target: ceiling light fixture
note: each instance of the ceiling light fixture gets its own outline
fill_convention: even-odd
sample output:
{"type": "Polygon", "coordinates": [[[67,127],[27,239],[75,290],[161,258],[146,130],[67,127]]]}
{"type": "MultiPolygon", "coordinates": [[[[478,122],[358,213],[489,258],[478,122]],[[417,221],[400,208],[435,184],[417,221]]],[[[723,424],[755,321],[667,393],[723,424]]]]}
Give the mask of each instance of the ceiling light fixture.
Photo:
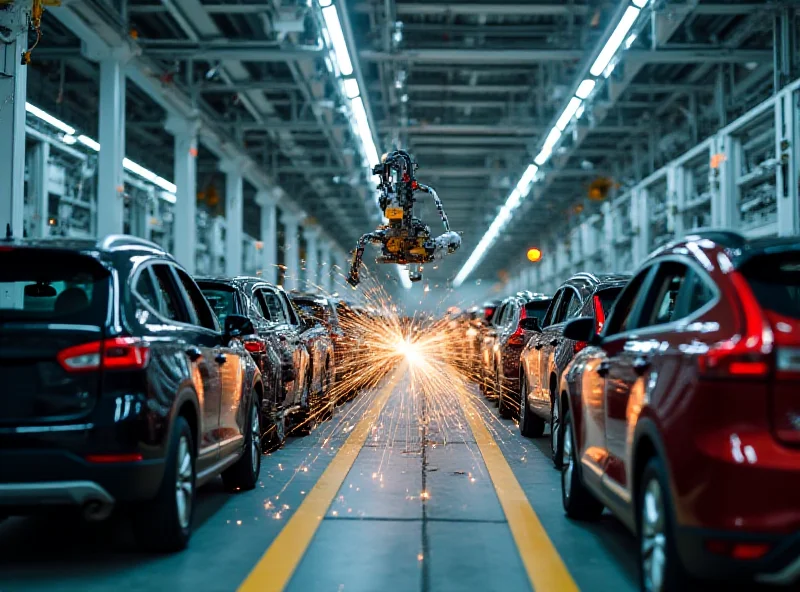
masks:
{"type": "Polygon", "coordinates": [[[27,102],[25,106],[27,112],[56,128],[69,135],[74,135],[76,130],[72,127],[37,107],[27,102]]]}
{"type": "Polygon", "coordinates": [[[353,68],[338,13],[335,6],[330,5],[322,9],[322,12],[334,51],[335,56],[340,73],[344,76],[350,76],[353,72],[353,68]]]}

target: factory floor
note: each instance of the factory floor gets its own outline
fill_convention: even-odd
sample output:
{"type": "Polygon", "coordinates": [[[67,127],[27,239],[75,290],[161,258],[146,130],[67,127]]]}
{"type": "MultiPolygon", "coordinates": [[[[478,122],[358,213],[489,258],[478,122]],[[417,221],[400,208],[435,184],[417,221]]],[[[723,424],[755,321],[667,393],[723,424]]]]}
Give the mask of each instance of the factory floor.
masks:
{"type": "Polygon", "coordinates": [[[217,480],[200,490],[191,543],[187,551],[164,557],[137,552],[125,516],[94,525],[64,514],[10,519],[0,525],[0,592],[34,590],[87,592],[92,590],[200,592],[224,591],[359,592],[394,591],[403,592],[567,590],[628,592],[637,589],[634,538],[610,515],[591,525],[566,520],[561,507],[560,477],[548,457],[548,439],[522,439],[514,422],[497,419],[495,408],[477,392],[419,397],[405,373],[398,369],[379,387],[338,408],[334,418],[303,438],[290,438],[283,449],[263,457],[261,481],[255,490],[229,496],[217,480]]]}

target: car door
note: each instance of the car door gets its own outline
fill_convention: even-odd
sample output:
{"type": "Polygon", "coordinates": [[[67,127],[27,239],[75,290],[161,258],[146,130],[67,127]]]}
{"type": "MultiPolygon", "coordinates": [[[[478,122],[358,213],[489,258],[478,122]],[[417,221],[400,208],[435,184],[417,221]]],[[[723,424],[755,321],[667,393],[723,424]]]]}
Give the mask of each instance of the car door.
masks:
{"type": "MultiPolygon", "coordinates": [[[[223,334],[215,315],[208,304],[200,289],[191,277],[182,269],[176,266],[172,268],[181,287],[192,317],[192,323],[198,330],[208,334],[216,341],[215,360],[219,368],[222,389],[221,394],[218,435],[220,448],[220,457],[225,457],[240,451],[247,426],[249,405],[245,398],[249,391],[249,385],[246,380],[247,359],[249,355],[244,348],[243,341],[237,337],[226,344],[223,340],[223,334]]],[[[246,310],[241,302],[237,310],[240,314],[246,310]]]]}
{"type": "Polygon", "coordinates": [[[561,288],[556,292],[551,301],[541,325],[542,331],[534,335],[531,340],[529,347],[531,350],[528,381],[530,385],[530,401],[532,409],[537,409],[542,410],[543,393],[543,387],[542,350],[546,342],[546,336],[545,332],[548,327],[553,324],[559,307],[561,298],[565,292],[565,288],[561,288]]]}
{"type": "Polygon", "coordinates": [[[300,382],[297,378],[296,358],[297,338],[289,324],[282,300],[274,290],[266,286],[261,286],[254,289],[254,293],[264,313],[265,317],[269,319],[270,327],[270,334],[274,337],[280,356],[282,388],[278,389],[276,396],[276,404],[282,407],[293,405],[300,382]]]}
{"type": "Polygon", "coordinates": [[[217,357],[219,342],[219,335],[217,331],[198,327],[178,280],[169,262],[154,263],[149,269],[158,295],[161,317],[170,323],[153,328],[154,334],[158,334],[159,339],[176,340],[191,367],[194,385],[200,407],[201,424],[198,448],[198,473],[217,461],[219,450],[219,418],[222,399],[222,384],[217,357]]]}
{"type": "Polygon", "coordinates": [[[540,361],[538,397],[533,401],[540,414],[544,413],[549,418],[551,406],[551,375],[555,366],[554,355],[563,340],[563,328],[566,320],[580,310],[581,303],[579,295],[575,287],[565,285],[551,324],[543,332],[540,338],[540,361]]]}

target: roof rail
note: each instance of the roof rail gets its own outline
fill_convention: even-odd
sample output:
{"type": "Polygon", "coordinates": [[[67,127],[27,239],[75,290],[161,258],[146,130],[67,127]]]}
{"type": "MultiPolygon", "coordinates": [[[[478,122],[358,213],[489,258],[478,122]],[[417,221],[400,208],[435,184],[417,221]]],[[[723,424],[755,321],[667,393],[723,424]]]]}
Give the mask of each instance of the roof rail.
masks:
{"type": "Polygon", "coordinates": [[[693,238],[710,240],[721,245],[733,248],[738,248],[744,246],[747,242],[747,238],[741,233],[734,230],[722,228],[706,228],[689,233],[683,237],[683,240],[690,240],[693,238]]]}
{"type": "Polygon", "coordinates": [[[589,279],[590,281],[599,282],[599,278],[594,274],[590,272],[582,271],[584,272],[578,272],[572,275],[572,278],[578,278],[580,277],[589,279]]]}
{"type": "Polygon", "coordinates": [[[152,241],[131,235],[119,234],[112,234],[98,241],[98,247],[105,250],[110,250],[117,247],[124,246],[139,246],[163,252],[167,251],[152,241]]]}

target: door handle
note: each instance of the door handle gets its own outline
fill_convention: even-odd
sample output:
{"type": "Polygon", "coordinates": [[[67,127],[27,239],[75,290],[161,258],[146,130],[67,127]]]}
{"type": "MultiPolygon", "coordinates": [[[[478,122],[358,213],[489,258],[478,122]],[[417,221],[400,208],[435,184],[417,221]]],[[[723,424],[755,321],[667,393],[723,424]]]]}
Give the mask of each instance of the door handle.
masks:
{"type": "Polygon", "coordinates": [[[633,368],[637,374],[641,374],[650,366],[650,362],[647,358],[643,357],[636,357],[633,362],[633,368]]]}
{"type": "Polygon", "coordinates": [[[224,364],[227,360],[227,356],[222,352],[218,352],[215,357],[215,359],[216,363],[220,364],[224,364]]]}
{"type": "Polygon", "coordinates": [[[603,377],[607,376],[610,370],[610,364],[607,360],[603,360],[598,366],[596,371],[599,376],[603,377]]]}
{"type": "Polygon", "coordinates": [[[557,346],[560,342],[560,340],[556,338],[552,339],[551,340],[549,343],[551,346],[557,346]]]}
{"type": "Polygon", "coordinates": [[[201,350],[197,347],[189,347],[185,352],[186,354],[192,362],[197,361],[202,355],[201,350]]]}

